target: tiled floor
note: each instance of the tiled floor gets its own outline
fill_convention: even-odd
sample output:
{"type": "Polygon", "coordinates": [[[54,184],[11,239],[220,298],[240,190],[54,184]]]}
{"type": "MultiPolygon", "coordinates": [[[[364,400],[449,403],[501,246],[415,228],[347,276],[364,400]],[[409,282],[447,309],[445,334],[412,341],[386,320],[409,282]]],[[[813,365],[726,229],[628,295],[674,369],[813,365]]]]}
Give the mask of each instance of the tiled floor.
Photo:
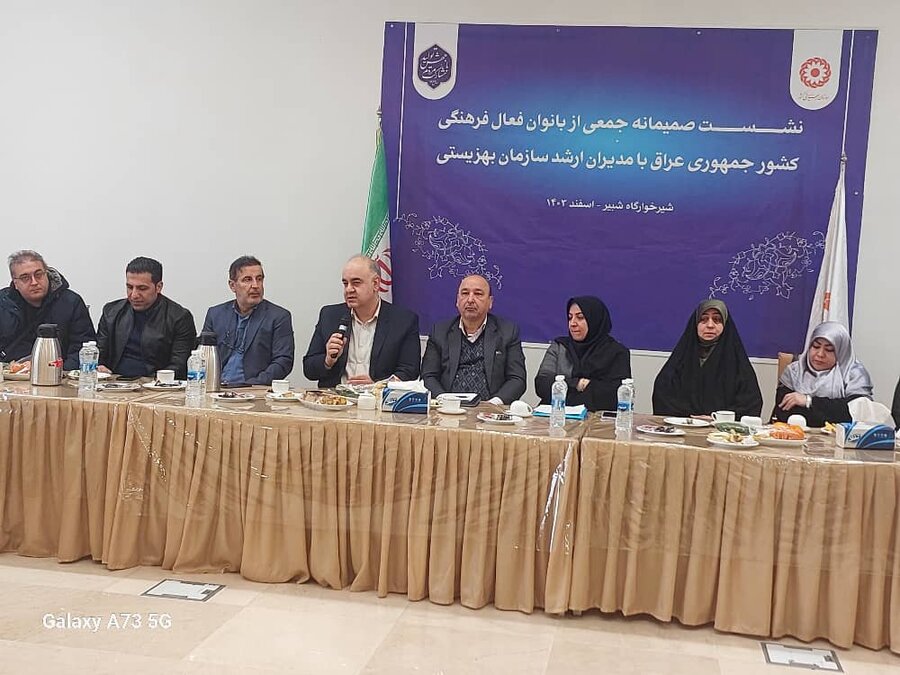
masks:
{"type": "MultiPolygon", "coordinates": [[[[38,673],[60,670],[97,673],[336,673],[529,673],[676,674],[702,675],[801,674],[807,670],[766,665],[757,639],[719,633],[709,628],[687,628],[643,618],[625,618],[594,613],[560,618],[537,613],[531,616],[487,608],[479,610],[409,602],[402,595],[380,599],[374,594],[323,589],[313,584],[258,584],[234,575],[176,575],[151,566],[115,572],[90,561],[62,565],[51,559],[32,559],[6,553],[0,559],[0,673],[38,673]],[[145,597],[140,594],[165,577],[226,584],[226,588],[204,603],[145,597]],[[44,615],[63,616],[101,616],[99,630],[45,628],[44,615]],[[143,625],[131,628],[110,626],[109,615],[140,614],[143,625]],[[171,627],[149,627],[150,613],[171,616],[171,627]]],[[[853,675],[897,675],[900,671],[900,657],[884,650],[877,653],[860,647],[837,652],[846,673],[853,675]]]]}

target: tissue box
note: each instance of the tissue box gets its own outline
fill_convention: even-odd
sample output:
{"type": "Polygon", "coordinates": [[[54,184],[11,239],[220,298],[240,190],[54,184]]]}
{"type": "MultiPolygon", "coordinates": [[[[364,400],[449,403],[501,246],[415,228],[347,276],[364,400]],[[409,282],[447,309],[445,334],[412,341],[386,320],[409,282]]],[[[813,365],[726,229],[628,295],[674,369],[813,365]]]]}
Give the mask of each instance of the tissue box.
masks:
{"type": "Polygon", "coordinates": [[[430,400],[430,392],[413,391],[402,389],[393,389],[388,387],[382,390],[382,396],[381,409],[385,412],[427,414],[429,410],[430,400]]]}
{"type": "Polygon", "coordinates": [[[835,434],[835,440],[838,447],[863,449],[894,450],[895,435],[894,429],[886,425],[857,422],[847,422],[836,425],[835,434]]]}

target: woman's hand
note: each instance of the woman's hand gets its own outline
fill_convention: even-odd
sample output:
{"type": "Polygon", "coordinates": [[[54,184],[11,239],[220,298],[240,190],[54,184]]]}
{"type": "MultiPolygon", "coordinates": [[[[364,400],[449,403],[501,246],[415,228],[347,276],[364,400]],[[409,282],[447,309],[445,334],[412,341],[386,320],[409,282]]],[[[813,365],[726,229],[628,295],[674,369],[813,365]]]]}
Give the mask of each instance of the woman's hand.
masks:
{"type": "Polygon", "coordinates": [[[806,408],[808,401],[807,395],[796,392],[792,392],[785,395],[778,407],[786,411],[790,410],[796,407],[801,407],[806,408]]]}

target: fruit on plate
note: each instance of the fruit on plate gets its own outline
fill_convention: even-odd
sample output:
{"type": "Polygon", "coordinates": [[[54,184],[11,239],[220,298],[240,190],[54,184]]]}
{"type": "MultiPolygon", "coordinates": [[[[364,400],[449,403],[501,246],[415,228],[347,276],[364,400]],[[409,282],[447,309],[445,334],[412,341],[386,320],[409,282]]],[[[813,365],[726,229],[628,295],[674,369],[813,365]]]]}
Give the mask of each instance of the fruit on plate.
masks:
{"type": "Polygon", "coordinates": [[[806,435],[802,427],[796,425],[792,425],[780,422],[776,422],[769,431],[769,437],[773,439],[786,440],[804,440],[806,435]]]}
{"type": "Polygon", "coordinates": [[[12,373],[27,372],[30,368],[30,361],[18,362],[14,361],[9,364],[9,372],[12,373]]]}

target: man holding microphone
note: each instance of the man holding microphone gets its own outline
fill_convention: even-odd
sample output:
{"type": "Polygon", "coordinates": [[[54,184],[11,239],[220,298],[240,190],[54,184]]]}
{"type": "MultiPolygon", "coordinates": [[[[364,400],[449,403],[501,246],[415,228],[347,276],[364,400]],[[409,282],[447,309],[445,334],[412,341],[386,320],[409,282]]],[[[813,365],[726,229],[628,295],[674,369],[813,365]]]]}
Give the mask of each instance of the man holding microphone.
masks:
{"type": "Polygon", "coordinates": [[[421,356],[417,315],[379,298],[379,271],[375,261],[363,255],[356,255],[344,265],[342,276],[344,303],[324,306],[320,311],[318,321],[303,361],[303,369],[306,379],[317,380],[321,388],[333,387],[340,383],[367,384],[393,377],[402,380],[413,380],[419,377],[421,356]]]}

